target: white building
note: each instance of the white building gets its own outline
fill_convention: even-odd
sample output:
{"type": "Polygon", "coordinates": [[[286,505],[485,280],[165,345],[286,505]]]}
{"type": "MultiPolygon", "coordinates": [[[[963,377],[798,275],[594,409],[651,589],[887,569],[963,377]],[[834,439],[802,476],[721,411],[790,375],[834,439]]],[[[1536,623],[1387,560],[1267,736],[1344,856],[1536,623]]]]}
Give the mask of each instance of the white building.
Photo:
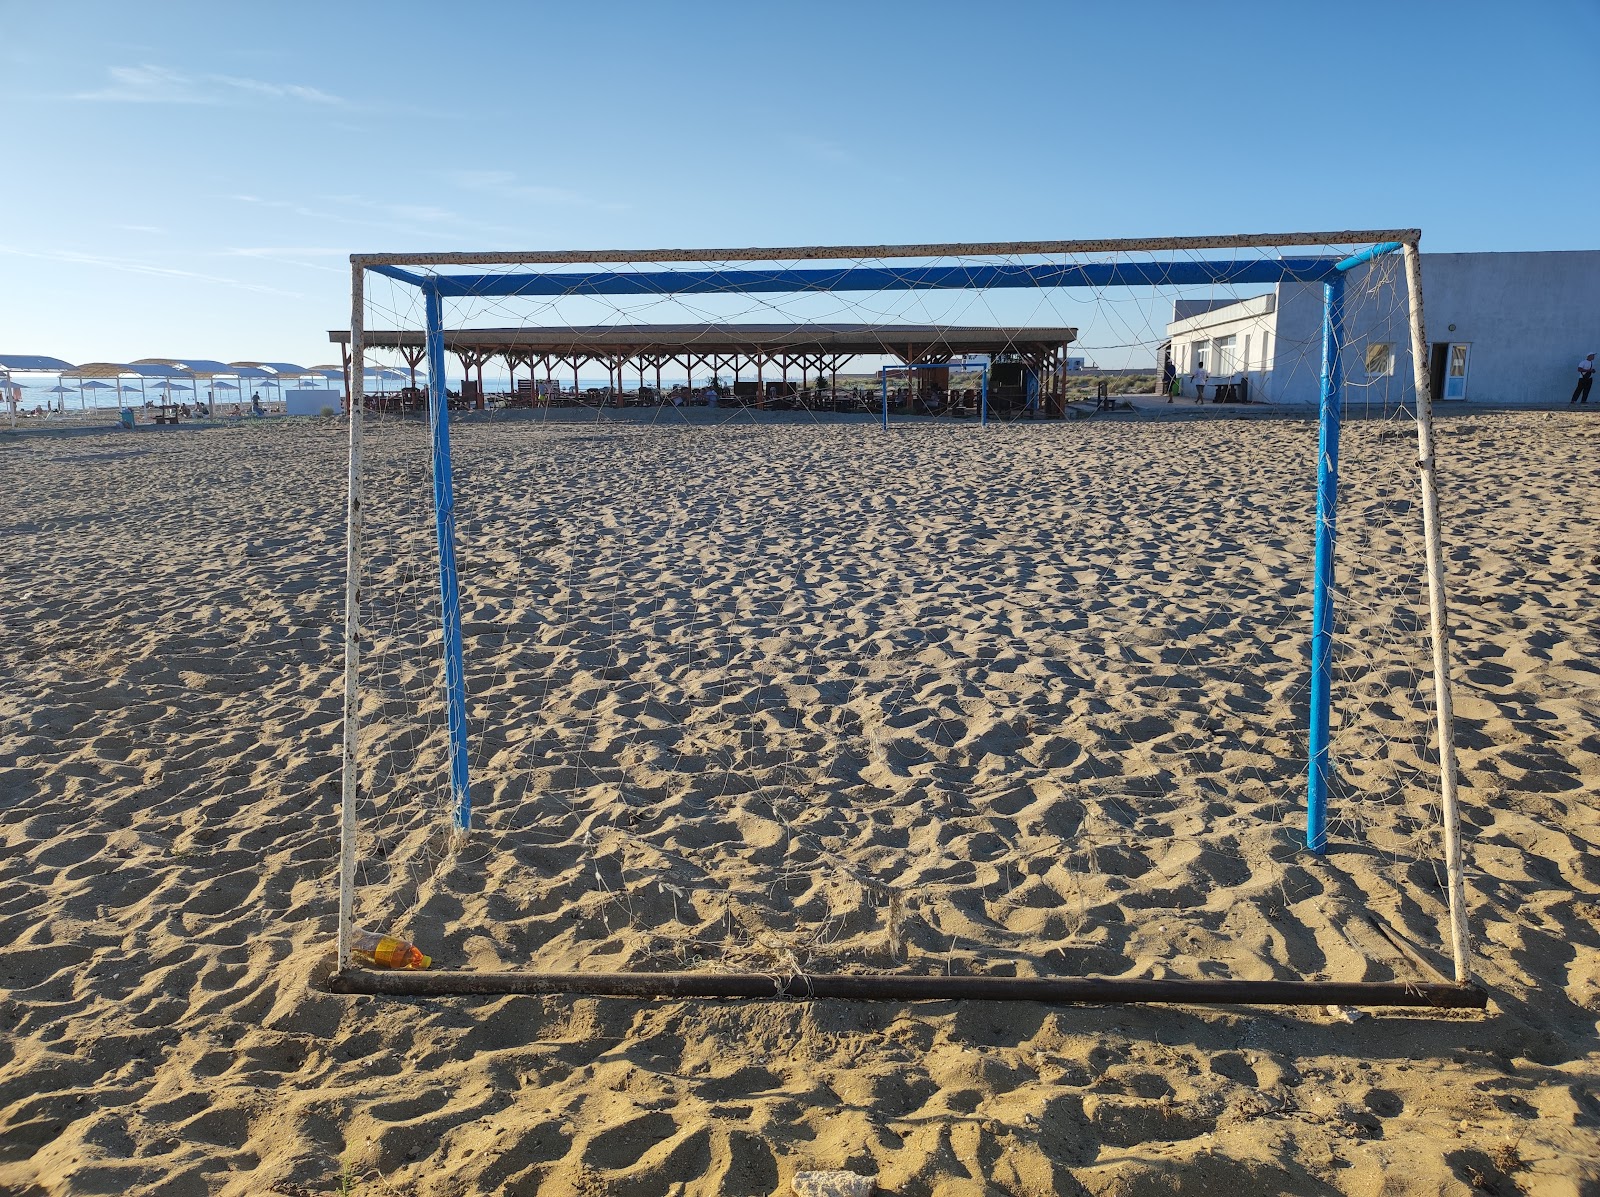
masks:
{"type": "MultiPolygon", "coordinates": [[[[1600,250],[1518,253],[1422,254],[1424,312],[1435,400],[1515,404],[1566,403],[1576,382],[1578,359],[1600,349],[1600,250]]],[[[1250,399],[1283,404],[1317,404],[1320,392],[1323,285],[1282,283],[1255,297],[1176,302],[1168,329],[1171,358],[1187,396],[1194,396],[1192,373],[1201,362],[1214,382],[1241,375],[1248,380],[1250,399]]],[[[1394,405],[1411,400],[1413,384],[1403,259],[1397,252],[1350,271],[1346,281],[1344,373],[1347,402],[1394,405]]]]}

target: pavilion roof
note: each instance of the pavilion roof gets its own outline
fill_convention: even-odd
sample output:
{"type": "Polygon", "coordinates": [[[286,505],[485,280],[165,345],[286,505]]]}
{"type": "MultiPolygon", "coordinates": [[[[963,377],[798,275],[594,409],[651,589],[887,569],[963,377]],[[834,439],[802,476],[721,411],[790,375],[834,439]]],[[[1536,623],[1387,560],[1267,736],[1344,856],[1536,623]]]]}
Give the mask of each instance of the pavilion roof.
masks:
{"type": "MultiPolygon", "coordinates": [[[[446,349],[560,355],[608,353],[624,356],[642,353],[721,353],[737,355],[774,352],[896,356],[901,358],[1012,352],[1045,352],[1072,343],[1078,330],[1067,327],[984,327],[921,325],[801,324],[667,324],[655,325],[446,330],[446,349]]],[[[362,341],[368,348],[421,348],[425,339],[421,330],[365,330],[362,341]]],[[[349,330],[332,330],[329,335],[333,343],[349,344],[349,330]]]]}

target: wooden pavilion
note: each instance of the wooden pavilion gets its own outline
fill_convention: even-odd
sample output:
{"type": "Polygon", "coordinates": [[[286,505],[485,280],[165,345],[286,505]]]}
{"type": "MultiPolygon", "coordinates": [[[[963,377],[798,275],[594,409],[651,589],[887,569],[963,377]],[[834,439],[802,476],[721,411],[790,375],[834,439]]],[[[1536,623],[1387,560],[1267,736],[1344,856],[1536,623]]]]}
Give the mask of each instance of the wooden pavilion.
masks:
{"type": "MultiPolygon", "coordinates": [[[[1017,363],[1028,375],[1044,415],[1059,415],[1063,410],[1067,351],[1077,332],[1076,328],[831,324],[669,324],[630,326],[596,326],[446,330],[445,349],[460,360],[464,378],[482,403],[484,365],[503,360],[514,382],[517,369],[526,369],[531,380],[542,373],[548,385],[570,371],[576,391],[579,372],[590,363],[606,367],[611,395],[620,407],[627,377],[636,374],[640,391],[653,372],[656,397],[662,395],[662,367],[680,363],[688,379],[699,370],[741,382],[746,374],[754,374],[756,405],[764,405],[769,383],[780,382],[786,394],[791,373],[798,373],[802,390],[814,379],[818,390],[836,391],[838,373],[851,361],[865,357],[889,358],[903,366],[929,367],[917,371],[917,386],[940,389],[949,387],[949,370],[937,367],[977,356],[1017,363]]],[[[397,351],[409,367],[413,386],[426,350],[422,330],[367,330],[363,333],[364,348],[397,351]]],[[[350,331],[332,330],[329,341],[340,345],[348,385],[350,331]]]]}

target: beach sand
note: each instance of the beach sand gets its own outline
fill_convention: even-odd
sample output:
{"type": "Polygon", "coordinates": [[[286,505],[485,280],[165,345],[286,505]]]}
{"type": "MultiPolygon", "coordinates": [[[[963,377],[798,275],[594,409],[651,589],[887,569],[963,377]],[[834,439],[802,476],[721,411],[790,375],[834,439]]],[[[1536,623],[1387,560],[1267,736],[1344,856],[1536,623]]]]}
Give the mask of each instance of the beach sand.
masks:
{"type": "MultiPolygon", "coordinates": [[[[1106,1007],[984,1003],[694,1002],[552,997],[397,1000],[331,994],[342,706],[345,440],[333,421],[5,436],[0,709],[0,1194],[769,1194],[806,1168],[854,1168],[891,1194],[1580,1194],[1600,1187],[1599,668],[1600,426],[1569,412],[1452,414],[1439,427],[1471,922],[1489,1013],[1106,1007]]],[[[423,430],[375,423],[370,432],[361,920],[408,933],[445,968],[826,970],[1019,975],[1433,979],[1379,930],[1447,969],[1411,426],[1377,419],[1346,427],[1333,849],[1319,861],[1301,847],[1314,424],[1187,414],[1007,428],[786,423],[715,430],[608,422],[459,424],[454,430],[476,812],[473,838],[449,849],[423,430]]]]}

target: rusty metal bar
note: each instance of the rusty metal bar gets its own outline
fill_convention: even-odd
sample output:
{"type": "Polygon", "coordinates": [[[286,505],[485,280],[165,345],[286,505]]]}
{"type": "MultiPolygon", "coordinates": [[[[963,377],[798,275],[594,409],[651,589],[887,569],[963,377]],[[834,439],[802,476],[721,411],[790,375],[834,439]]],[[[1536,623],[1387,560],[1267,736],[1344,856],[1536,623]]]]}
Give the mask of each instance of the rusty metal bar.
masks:
{"type": "Polygon", "coordinates": [[[1130,252],[1164,250],[1332,245],[1362,245],[1378,242],[1415,243],[1420,237],[1420,229],[1395,230],[1351,230],[1271,234],[1244,234],[1183,237],[902,245],[828,246],[801,247],[497,252],[394,253],[352,254],[351,263],[366,266],[408,266],[581,263],[688,262],[874,258],[904,258],[1130,252]]]}

